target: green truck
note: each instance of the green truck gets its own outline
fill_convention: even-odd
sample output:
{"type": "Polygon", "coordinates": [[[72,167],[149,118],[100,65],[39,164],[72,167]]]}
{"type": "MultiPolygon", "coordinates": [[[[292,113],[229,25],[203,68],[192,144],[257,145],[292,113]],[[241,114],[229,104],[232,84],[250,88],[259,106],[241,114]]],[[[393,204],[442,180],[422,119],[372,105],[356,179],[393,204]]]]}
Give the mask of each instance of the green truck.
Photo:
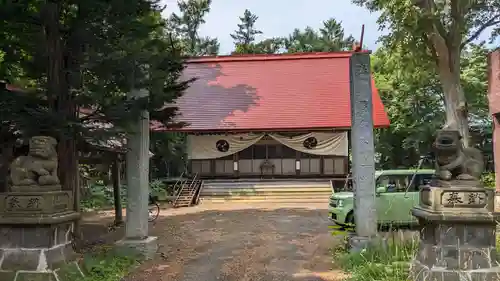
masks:
{"type": "MultiPolygon", "coordinates": [[[[423,169],[417,170],[392,170],[376,171],[375,176],[375,183],[376,195],[375,200],[378,223],[382,225],[400,225],[417,224],[416,218],[412,216],[411,209],[419,203],[419,188],[420,186],[429,184],[435,174],[435,170],[423,169]]],[[[329,214],[331,220],[335,223],[342,226],[351,225],[355,223],[354,216],[354,196],[353,192],[333,192],[329,201],[329,214]]]]}

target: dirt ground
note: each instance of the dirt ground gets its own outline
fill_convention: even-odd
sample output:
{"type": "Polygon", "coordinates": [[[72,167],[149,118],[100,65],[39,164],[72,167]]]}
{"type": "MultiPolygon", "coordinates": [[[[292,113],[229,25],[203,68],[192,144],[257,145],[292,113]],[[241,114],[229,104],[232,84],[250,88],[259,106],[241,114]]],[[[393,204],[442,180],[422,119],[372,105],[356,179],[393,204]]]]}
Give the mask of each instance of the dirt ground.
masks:
{"type": "MultiPolygon", "coordinates": [[[[124,279],[127,281],[271,281],[322,281],[343,280],[345,276],[332,268],[331,248],[340,242],[338,238],[333,237],[329,234],[326,204],[321,204],[274,206],[270,204],[204,204],[194,207],[163,210],[155,224],[150,224],[150,234],[159,238],[159,252],[154,259],[145,263],[131,275],[124,279]]],[[[106,237],[123,237],[119,230],[106,237]]],[[[102,225],[106,218],[101,217],[94,222],[102,225]]],[[[93,220],[86,220],[87,225],[91,225],[93,220]]]]}

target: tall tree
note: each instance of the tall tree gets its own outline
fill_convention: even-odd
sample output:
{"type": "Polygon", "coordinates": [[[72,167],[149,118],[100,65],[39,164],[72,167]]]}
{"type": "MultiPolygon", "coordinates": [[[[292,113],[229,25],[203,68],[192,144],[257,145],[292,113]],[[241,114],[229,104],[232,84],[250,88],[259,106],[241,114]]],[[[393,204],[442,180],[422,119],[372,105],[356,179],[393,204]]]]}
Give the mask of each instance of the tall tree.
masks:
{"type": "Polygon", "coordinates": [[[255,42],[255,36],[257,30],[253,26],[257,18],[249,16],[249,19],[254,19],[252,24],[249,29],[242,21],[246,18],[241,16],[242,24],[238,25],[239,29],[235,33],[230,35],[235,39],[236,48],[234,53],[270,54],[286,52],[288,53],[305,52],[324,52],[350,50],[354,42],[354,37],[346,35],[342,27],[341,23],[334,19],[330,19],[323,22],[323,26],[318,30],[308,27],[303,30],[297,28],[288,37],[279,37],[266,39],[259,42],[255,42]],[[249,42],[247,45],[245,42],[249,42]]]}
{"type": "MultiPolygon", "coordinates": [[[[0,25],[7,39],[0,44],[4,59],[1,68],[6,69],[18,66],[23,71],[10,72],[10,75],[21,75],[34,81],[33,87],[26,90],[28,96],[38,96],[38,106],[18,109],[8,116],[0,115],[2,123],[8,122],[26,137],[41,134],[55,136],[59,141],[60,178],[65,188],[77,191],[77,156],[78,145],[89,140],[97,141],[101,138],[124,137],[128,131],[127,123],[135,118],[140,110],[149,109],[152,119],[170,126],[177,108],[165,107],[165,103],[170,103],[182,93],[189,81],[179,81],[184,64],[174,38],[164,33],[164,23],[160,17],[161,10],[157,1],[139,0],[128,0],[118,6],[115,2],[79,0],[71,1],[41,1],[30,0],[19,2],[9,1],[0,3],[0,25]],[[125,94],[134,89],[148,89],[149,98],[128,100],[125,94]],[[104,122],[112,126],[102,126],[104,122]]],[[[15,104],[22,102],[21,95],[10,95],[15,104]]],[[[8,105],[9,99],[0,99],[0,108],[8,105]]]]}
{"type": "Polygon", "coordinates": [[[444,101],[446,108],[446,126],[460,131],[465,146],[469,146],[468,106],[463,86],[460,78],[461,70],[460,61],[462,52],[467,45],[477,39],[480,34],[489,27],[495,27],[494,33],[498,35],[500,20],[500,2],[496,0],[467,1],[463,0],[438,1],[432,0],[404,0],[400,1],[380,0],[353,0],[354,3],[365,6],[372,11],[381,11],[379,22],[382,28],[387,28],[390,33],[382,38],[389,46],[401,45],[405,51],[405,56],[412,56],[411,61],[417,65],[432,60],[432,66],[437,72],[444,95],[444,101]]]}
{"type": "Polygon", "coordinates": [[[199,29],[205,22],[204,18],[210,10],[211,0],[179,0],[177,3],[181,14],[174,13],[170,16],[169,21],[168,28],[176,33],[181,39],[184,53],[190,56],[215,55],[218,53],[220,44],[216,38],[204,37],[199,37],[199,29]]]}
{"type": "Polygon", "coordinates": [[[341,23],[332,18],[323,22],[323,27],[317,31],[310,27],[306,27],[304,30],[296,29],[286,38],[284,40],[285,49],[289,52],[319,52],[342,51],[350,49],[354,42],[354,38],[351,36],[346,36],[341,23]]]}
{"type": "Polygon", "coordinates": [[[258,16],[252,13],[247,8],[244,12],[243,16],[239,17],[241,23],[237,25],[238,29],[233,32],[235,33],[230,34],[234,41],[236,48],[236,52],[241,53],[251,53],[252,49],[256,49],[252,46],[255,41],[255,36],[263,32],[255,28],[255,24],[258,18],[258,16]]]}
{"type": "MultiPolygon", "coordinates": [[[[384,44],[372,55],[372,65],[374,78],[392,124],[389,128],[377,130],[376,150],[380,158],[379,162],[380,168],[387,168],[409,167],[416,164],[420,156],[429,153],[435,132],[445,120],[445,107],[443,101],[443,92],[437,72],[432,69],[432,61],[418,65],[407,62],[410,58],[405,55],[406,50],[401,46],[387,48],[384,44]]],[[[471,132],[477,146],[487,154],[491,151],[491,121],[488,116],[487,95],[487,58],[485,54],[489,51],[483,44],[468,46],[461,56],[462,73],[461,78],[462,84],[468,95],[468,99],[471,106],[471,132]]]]}

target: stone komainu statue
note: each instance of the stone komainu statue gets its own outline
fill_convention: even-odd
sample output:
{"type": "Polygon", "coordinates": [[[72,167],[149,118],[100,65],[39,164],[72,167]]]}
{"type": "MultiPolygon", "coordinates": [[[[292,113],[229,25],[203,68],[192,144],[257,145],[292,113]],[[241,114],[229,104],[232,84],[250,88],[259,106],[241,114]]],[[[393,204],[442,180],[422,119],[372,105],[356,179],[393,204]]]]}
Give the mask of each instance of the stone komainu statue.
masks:
{"type": "Polygon", "coordinates": [[[27,156],[21,156],[15,159],[11,164],[10,179],[13,187],[34,186],[32,187],[55,186],[60,184],[60,182],[57,174],[58,166],[58,162],[56,148],[57,141],[54,138],[46,136],[35,136],[30,139],[29,144],[29,152],[27,156]]]}
{"type": "Polygon", "coordinates": [[[436,172],[439,178],[439,179],[447,181],[454,180],[479,180],[484,168],[484,163],[482,153],[477,148],[464,148],[461,139],[459,132],[454,130],[442,130],[438,132],[437,137],[433,145],[434,147],[436,159],[436,172]]]}

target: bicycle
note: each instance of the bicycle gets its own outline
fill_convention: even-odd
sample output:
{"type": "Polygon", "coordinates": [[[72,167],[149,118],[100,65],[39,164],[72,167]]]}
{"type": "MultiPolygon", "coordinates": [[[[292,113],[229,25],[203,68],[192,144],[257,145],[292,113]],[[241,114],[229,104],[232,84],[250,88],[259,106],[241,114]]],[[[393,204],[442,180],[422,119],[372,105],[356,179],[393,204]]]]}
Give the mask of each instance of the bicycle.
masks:
{"type": "Polygon", "coordinates": [[[151,196],[150,194],[149,198],[148,211],[148,222],[154,222],[159,216],[160,211],[160,207],[158,203],[157,202],[157,197],[155,196],[151,196]]]}

